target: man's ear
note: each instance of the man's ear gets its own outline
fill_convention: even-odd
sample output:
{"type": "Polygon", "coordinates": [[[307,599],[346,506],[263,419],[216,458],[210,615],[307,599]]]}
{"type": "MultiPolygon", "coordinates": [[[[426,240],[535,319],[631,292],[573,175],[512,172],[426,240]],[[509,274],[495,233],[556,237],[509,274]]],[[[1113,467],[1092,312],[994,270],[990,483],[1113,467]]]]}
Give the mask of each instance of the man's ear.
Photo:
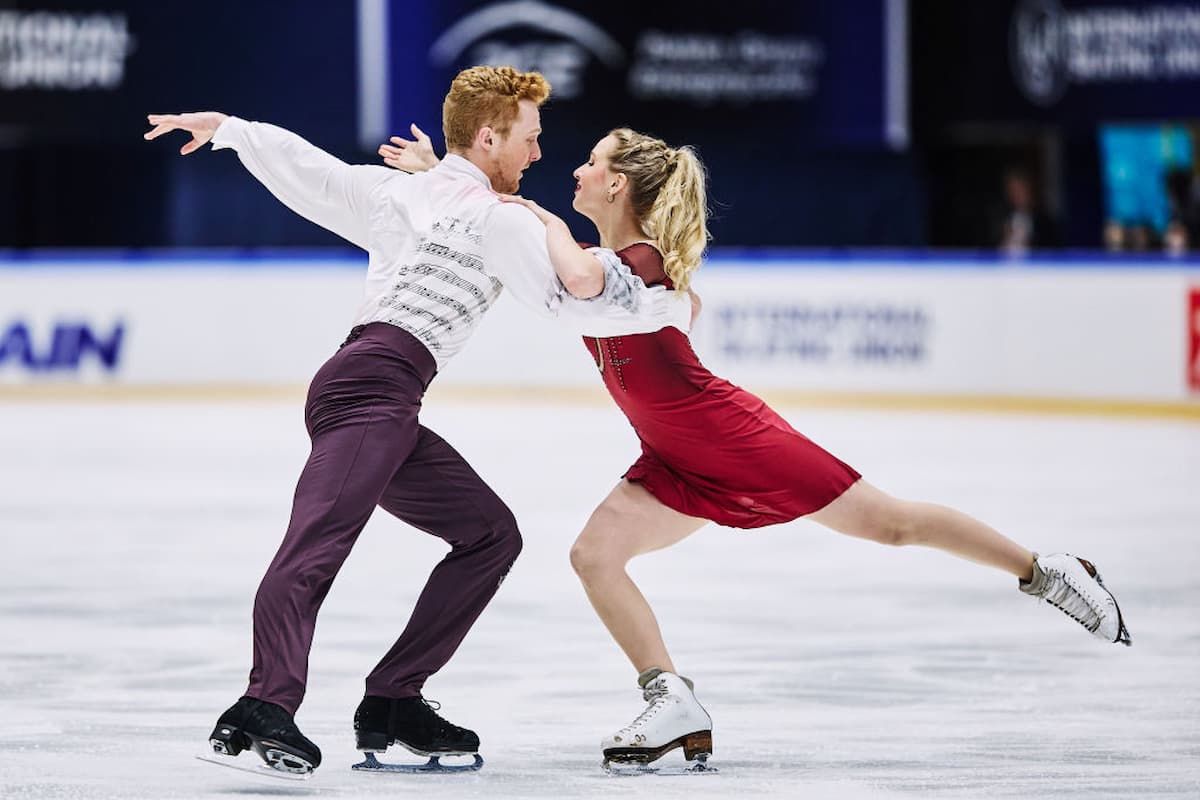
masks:
{"type": "Polygon", "coordinates": [[[489,151],[496,143],[497,137],[493,128],[489,126],[483,126],[477,132],[475,138],[475,143],[485,151],[489,151]]]}

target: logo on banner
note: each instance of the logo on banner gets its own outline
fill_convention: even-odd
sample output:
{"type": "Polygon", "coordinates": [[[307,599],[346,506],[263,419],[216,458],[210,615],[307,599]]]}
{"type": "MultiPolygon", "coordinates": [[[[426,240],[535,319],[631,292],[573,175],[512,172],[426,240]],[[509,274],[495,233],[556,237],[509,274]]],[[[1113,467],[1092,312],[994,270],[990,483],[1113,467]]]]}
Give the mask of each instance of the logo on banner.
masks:
{"type": "Polygon", "coordinates": [[[127,59],[134,49],[134,40],[128,29],[128,19],[124,13],[86,13],[40,10],[36,11],[0,11],[0,89],[82,90],[118,88],[124,81],[127,59]]]}
{"type": "Polygon", "coordinates": [[[1030,100],[1039,105],[1051,105],[1065,93],[1067,83],[1067,48],[1064,25],[1065,17],[1063,10],[1056,0],[1026,0],[1014,12],[1010,29],[1010,58],[1019,87],[1030,100]]]}
{"type": "Polygon", "coordinates": [[[752,29],[730,34],[648,31],[641,32],[636,47],[636,58],[629,75],[630,94],[641,100],[676,100],[703,106],[718,102],[746,103],[808,99],[819,90],[820,72],[826,58],[825,46],[819,39],[809,36],[768,34],[752,29]]]}
{"type": "Polygon", "coordinates": [[[124,334],[124,324],[118,321],[108,333],[96,330],[91,325],[76,323],[57,323],[43,336],[36,335],[35,326],[19,321],[0,329],[0,368],[10,364],[31,372],[75,372],[92,363],[109,372],[115,371],[119,365],[124,334]]]}
{"type": "Polygon", "coordinates": [[[582,93],[582,75],[589,61],[594,58],[610,69],[619,69],[625,61],[625,50],[605,30],[578,13],[536,0],[514,0],[487,5],[460,19],[438,37],[430,49],[430,60],[438,66],[447,67],[457,63],[509,65],[523,71],[539,71],[550,81],[557,99],[574,99],[582,93]],[[530,33],[516,38],[499,34],[523,28],[530,33]]]}
{"type": "Polygon", "coordinates": [[[1010,63],[1019,88],[1032,103],[1048,107],[1060,100],[1071,84],[1089,84],[1187,80],[1200,79],[1200,9],[1194,5],[1106,5],[1065,10],[1058,0],[1022,0],[1014,10],[1009,29],[1010,63]]]}
{"type": "Polygon", "coordinates": [[[762,305],[757,304],[724,306],[716,315],[719,322],[717,330],[718,346],[725,357],[746,361],[796,361],[823,364],[881,365],[888,364],[917,364],[925,361],[930,349],[931,315],[921,306],[904,306],[888,304],[835,303],[826,304],[762,305]]]}
{"type": "Polygon", "coordinates": [[[491,3],[459,19],[438,37],[430,49],[430,61],[440,67],[468,64],[511,65],[522,70],[537,70],[546,76],[560,101],[582,96],[584,72],[593,59],[613,71],[621,70],[629,60],[627,83],[630,95],[636,99],[680,101],[702,106],[720,102],[740,104],[775,101],[804,100],[817,93],[826,56],[825,43],[814,37],[746,29],[728,33],[704,33],[688,28],[682,31],[640,30],[631,56],[606,30],[579,13],[537,0],[515,0],[491,3]]]}
{"type": "Polygon", "coordinates": [[[1187,367],[1188,371],[1188,387],[1194,392],[1200,392],[1200,288],[1192,288],[1189,294],[1188,313],[1189,342],[1187,367]]]}

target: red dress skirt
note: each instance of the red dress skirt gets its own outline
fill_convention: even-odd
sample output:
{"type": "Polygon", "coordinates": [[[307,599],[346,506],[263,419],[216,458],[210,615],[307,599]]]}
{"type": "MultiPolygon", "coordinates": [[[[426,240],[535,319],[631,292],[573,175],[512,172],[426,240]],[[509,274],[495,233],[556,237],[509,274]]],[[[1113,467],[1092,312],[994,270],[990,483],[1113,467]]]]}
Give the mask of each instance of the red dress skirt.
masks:
{"type": "MultiPolygon", "coordinates": [[[[653,333],[602,338],[583,337],[612,398],[625,414],[641,441],[642,455],[622,477],[642,485],[663,504],[686,515],[703,518],[729,527],[752,528],[790,521],[823,508],[862,477],[856,471],[795,430],[758,397],[712,374],[700,363],[686,335],[672,326],[653,333]]],[[[672,285],[664,273],[661,255],[649,244],[635,244],[617,254],[646,284],[672,285]]]]}

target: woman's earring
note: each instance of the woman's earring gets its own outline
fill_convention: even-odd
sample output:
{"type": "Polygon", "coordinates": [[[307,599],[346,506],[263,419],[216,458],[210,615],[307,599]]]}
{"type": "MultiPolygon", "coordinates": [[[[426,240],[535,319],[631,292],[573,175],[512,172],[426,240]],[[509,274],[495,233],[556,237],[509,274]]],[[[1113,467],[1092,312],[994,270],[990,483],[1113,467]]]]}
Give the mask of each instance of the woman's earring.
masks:
{"type": "Polygon", "coordinates": [[[607,202],[611,204],[615,201],[615,195],[611,193],[607,195],[607,202]]]}

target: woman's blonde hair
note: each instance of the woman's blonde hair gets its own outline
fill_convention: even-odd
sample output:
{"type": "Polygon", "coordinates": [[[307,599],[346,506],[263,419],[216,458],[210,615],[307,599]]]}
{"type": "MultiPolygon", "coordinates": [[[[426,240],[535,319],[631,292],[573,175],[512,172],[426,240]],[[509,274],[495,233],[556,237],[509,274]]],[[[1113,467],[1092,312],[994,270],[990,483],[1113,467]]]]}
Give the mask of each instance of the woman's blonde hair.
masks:
{"type": "Polygon", "coordinates": [[[609,133],[617,142],[609,156],[610,170],[627,175],[630,185],[630,197],[633,211],[646,234],[655,238],[663,254],[665,272],[679,291],[687,290],[694,271],[699,267],[710,235],[707,228],[706,170],[693,148],[686,146],[674,150],[661,140],[626,128],[616,128],[609,133]]]}
{"type": "Polygon", "coordinates": [[[481,127],[490,126],[501,136],[507,136],[517,116],[519,100],[530,100],[540,107],[550,94],[550,85],[539,72],[520,72],[510,67],[477,66],[461,71],[454,79],[443,103],[443,130],[448,151],[461,152],[470,148],[476,134],[481,127]]]}

